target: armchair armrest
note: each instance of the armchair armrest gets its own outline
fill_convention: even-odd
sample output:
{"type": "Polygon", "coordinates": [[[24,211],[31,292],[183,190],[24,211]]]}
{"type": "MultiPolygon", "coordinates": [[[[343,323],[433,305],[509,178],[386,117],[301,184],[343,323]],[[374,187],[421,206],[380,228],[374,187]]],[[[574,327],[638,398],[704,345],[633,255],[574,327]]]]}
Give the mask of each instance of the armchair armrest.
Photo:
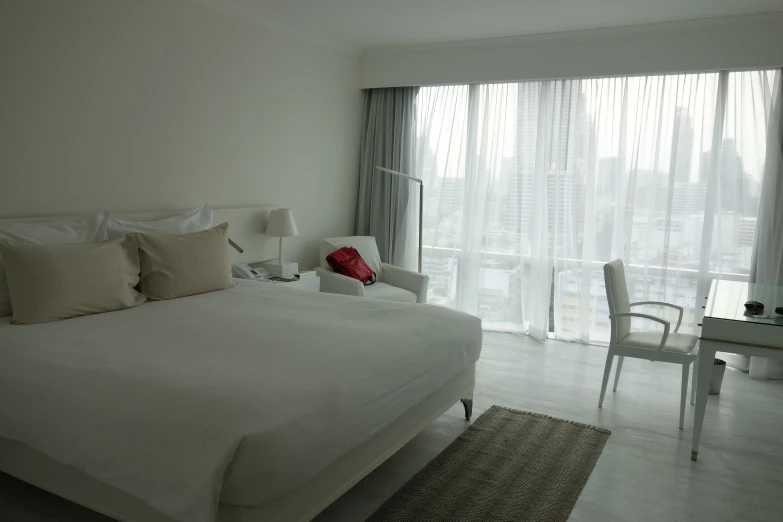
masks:
{"type": "Polygon", "coordinates": [[[314,269],[320,278],[321,291],[327,293],[331,293],[363,297],[365,296],[364,285],[360,281],[337,273],[325,268],[319,267],[314,269]]]}
{"type": "Polygon", "coordinates": [[[658,352],[662,351],[666,344],[669,334],[670,327],[670,323],[663,319],[648,314],[636,313],[617,313],[619,314],[610,315],[610,318],[613,322],[615,318],[624,317],[637,317],[647,319],[663,324],[664,329],[661,342],[656,351],[658,352]]]}
{"type": "Polygon", "coordinates": [[[426,303],[429,276],[384,263],[382,263],[383,282],[396,287],[404,289],[416,294],[417,298],[417,303],[426,303]]]}
{"type": "Polygon", "coordinates": [[[679,314],[678,320],[673,333],[677,333],[681,324],[683,316],[683,308],[677,305],[665,302],[651,301],[643,301],[641,302],[630,303],[630,307],[642,305],[651,305],[666,306],[678,310],[679,314]]]}

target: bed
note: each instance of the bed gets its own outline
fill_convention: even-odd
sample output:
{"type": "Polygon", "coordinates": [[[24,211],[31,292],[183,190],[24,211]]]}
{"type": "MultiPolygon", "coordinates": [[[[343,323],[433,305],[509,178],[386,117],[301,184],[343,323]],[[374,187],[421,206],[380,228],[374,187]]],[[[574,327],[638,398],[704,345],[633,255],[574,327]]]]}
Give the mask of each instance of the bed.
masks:
{"type": "Polygon", "coordinates": [[[200,521],[308,521],[454,404],[472,397],[476,362],[481,352],[481,322],[472,316],[444,308],[302,292],[275,285],[238,280],[233,288],[169,301],[146,303],[131,309],[30,326],[9,325],[9,318],[0,318],[0,470],[113,518],[127,522],[200,521]]]}

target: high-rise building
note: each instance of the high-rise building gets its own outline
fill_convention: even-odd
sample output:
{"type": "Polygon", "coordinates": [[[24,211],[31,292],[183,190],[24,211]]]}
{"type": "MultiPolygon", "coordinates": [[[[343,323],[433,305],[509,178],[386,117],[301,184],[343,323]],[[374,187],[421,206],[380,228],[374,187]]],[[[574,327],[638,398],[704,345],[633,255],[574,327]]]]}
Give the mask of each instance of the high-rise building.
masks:
{"type": "Polygon", "coordinates": [[[596,174],[595,191],[597,198],[608,197],[612,197],[617,190],[618,184],[620,180],[620,162],[618,157],[603,157],[598,160],[598,165],[596,174]]]}
{"type": "Polygon", "coordinates": [[[743,209],[744,200],[743,196],[744,192],[744,172],[742,159],[737,152],[736,145],[734,139],[728,138],[724,138],[721,149],[720,164],[720,192],[721,210],[741,213],[743,209]]]}
{"type": "Polygon", "coordinates": [[[702,155],[700,174],[700,182],[707,183],[711,176],[718,176],[720,211],[742,213],[745,206],[745,181],[746,175],[744,171],[742,158],[737,151],[735,139],[727,137],[723,137],[717,171],[713,170],[711,165],[712,151],[706,151],[702,155]]]}
{"type": "Polygon", "coordinates": [[[441,219],[445,217],[451,217],[462,216],[464,205],[464,193],[465,177],[445,176],[437,180],[429,191],[428,204],[426,209],[425,218],[430,217],[441,219]]]}
{"type": "Polygon", "coordinates": [[[596,259],[609,261],[611,257],[613,235],[617,209],[620,194],[621,180],[624,173],[619,157],[605,157],[598,160],[595,183],[595,227],[596,241],[594,247],[594,254],[596,259]]]}
{"type": "Polygon", "coordinates": [[[424,150],[416,154],[420,154],[420,158],[417,157],[416,161],[420,162],[418,166],[420,173],[420,177],[424,182],[425,186],[430,186],[435,183],[439,174],[438,170],[439,166],[437,162],[437,158],[435,153],[431,146],[428,143],[424,145],[424,150]]]}
{"type": "Polygon", "coordinates": [[[742,217],[739,222],[738,239],[738,244],[742,246],[747,246],[752,247],[755,241],[757,221],[757,217],[742,217]]]}
{"type": "Polygon", "coordinates": [[[690,182],[691,178],[691,171],[693,140],[693,124],[687,108],[678,106],[675,110],[673,136],[673,152],[672,165],[675,182],[684,183],[690,182]]]}
{"type": "Polygon", "coordinates": [[[516,143],[517,169],[516,174],[508,177],[508,201],[513,207],[509,212],[509,218],[516,220],[520,223],[520,236],[523,249],[529,246],[535,200],[534,199],[536,158],[538,134],[538,119],[540,104],[541,83],[527,82],[518,85],[518,95],[516,129],[516,143]]]}
{"type": "Polygon", "coordinates": [[[685,214],[703,214],[705,210],[707,190],[707,185],[700,183],[675,183],[673,193],[672,208],[672,212],[675,216],[685,214]]]}
{"type": "Polygon", "coordinates": [[[498,197],[499,208],[498,211],[498,220],[503,230],[514,237],[514,242],[517,243],[517,239],[521,230],[522,224],[518,202],[520,192],[521,192],[519,171],[517,165],[517,157],[507,157],[502,160],[500,181],[497,188],[499,192],[498,197]]]}
{"type": "Polygon", "coordinates": [[[546,179],[538,182],[545,182],[547,198],[546,202],[549,237],[555,239],[558,251],[567,250],[574,255],[581,247],[585,201],[585,185],[590,152],[589,148],[595,130],[587,108],[587,98],[578,81],[558,81],[547,84],[551,98],[551,110],[548,115],[548,124],[545,129],[539,129],[539,110],[542,87],[540,83],[520,84],[518,95],[517,134],[517,171],[516,180],[510,181],[516,191],[517,209],[523,238],[528,237],[534,214],[536,176],[546,175],[546,179]],[[548,146],[543,152],[544,158],[536,158],[541,140],[546,140],[548,146]]]}

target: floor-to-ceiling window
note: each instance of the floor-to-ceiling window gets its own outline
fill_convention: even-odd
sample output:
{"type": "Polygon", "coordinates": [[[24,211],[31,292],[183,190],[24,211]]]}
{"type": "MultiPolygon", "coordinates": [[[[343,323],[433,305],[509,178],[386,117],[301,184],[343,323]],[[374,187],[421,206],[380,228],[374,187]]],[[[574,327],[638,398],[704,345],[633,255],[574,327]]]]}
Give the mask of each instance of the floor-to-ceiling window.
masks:
{"type": "Polygon", "coordinates": [[[543,339],[552,326],[557,338],[587,342],[606,342],[609,334],[608,310],[604,291],[602,263],[618,257],[625,261],[633,300],[658,300],[676,303],[686,308],[682,331],[693,331],[699,310],[712,278],[746,279],[749,272],[776,70],[711,73],[433,87],[421,88],[417,101],[416,175],[425,180],[423,271],[431,276],[429,301],[462,309],[483,318],[486,328],[526,332],[543,339]]]}

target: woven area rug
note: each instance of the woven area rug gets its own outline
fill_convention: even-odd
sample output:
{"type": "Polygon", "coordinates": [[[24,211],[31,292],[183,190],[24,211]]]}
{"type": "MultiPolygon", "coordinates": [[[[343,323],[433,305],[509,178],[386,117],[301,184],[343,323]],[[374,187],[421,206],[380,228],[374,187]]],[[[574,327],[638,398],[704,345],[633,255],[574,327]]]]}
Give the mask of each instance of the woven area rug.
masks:
{"type": "Polygon", "coordinates": [[[527,412],[492,406],[440,454],[389,499],[369,518],[368,522],[434,521],[492,522],[531,521],[566,522],[611,432],[602,428],[527,412]]]}

